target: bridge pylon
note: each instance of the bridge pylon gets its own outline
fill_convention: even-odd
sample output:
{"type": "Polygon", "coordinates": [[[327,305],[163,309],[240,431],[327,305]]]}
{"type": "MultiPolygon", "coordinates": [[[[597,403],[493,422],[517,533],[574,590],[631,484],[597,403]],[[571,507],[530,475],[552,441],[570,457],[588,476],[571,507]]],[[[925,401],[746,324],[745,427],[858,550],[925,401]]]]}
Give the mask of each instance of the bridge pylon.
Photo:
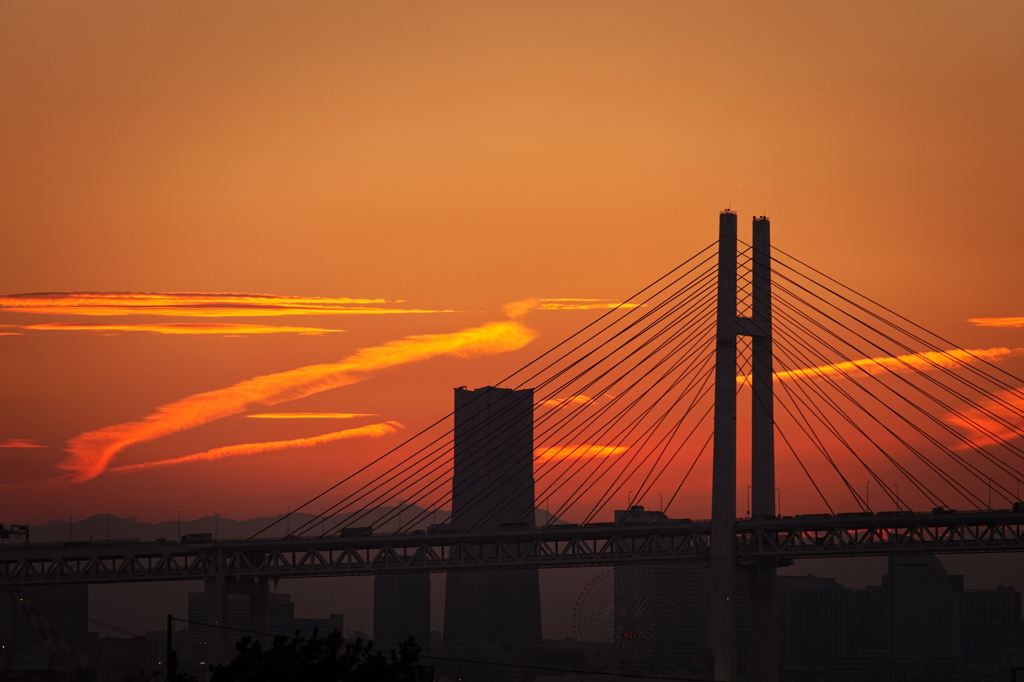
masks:
{"type": "MultiPolygon", "coordinates": [[[[737,336],[748,336],[752,338],[751,463],[751,513],[754,518],[772,517],[776,515],[775,500],[770,229],[769,220],[763,216],[753,218],[752,291],[751,317],[737,316],[737,216],[731,211],[723,211],[719,220],[713,469],[711,544],[710,556],[712,597],[710,639],[714,663],[714,678],[723,682],[734,682],[737,678],[737,658],[736,615],[738,576],[736,557],[736,506],[737,336]]],[[[748,567],[743,574],[749,580],[751,615],[750,679],[760,682],[775,682],[778,678],[776,600],[776,569],[767,563],[748,567]]]]}

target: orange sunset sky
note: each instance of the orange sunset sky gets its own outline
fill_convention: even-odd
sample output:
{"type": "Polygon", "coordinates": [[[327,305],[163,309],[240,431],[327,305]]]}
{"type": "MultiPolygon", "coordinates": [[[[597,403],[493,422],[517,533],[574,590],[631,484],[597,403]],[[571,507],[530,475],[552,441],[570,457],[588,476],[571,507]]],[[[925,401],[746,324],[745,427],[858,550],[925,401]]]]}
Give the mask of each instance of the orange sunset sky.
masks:
{"type": "MultiPolygon", "coordinates": [[[[452,387],[492,383],[716,238],[718,211],[735,208],[743,237],[755,212],[771,216],[774,243],[969,349],[1009,349],[996,360],[1005,370],[1024,376],[1024,218],[1018,201],[1024,182],[1024,4],[1017,2],[716,3],[633,1],[609,2],[178,2],[16,0],[0,4],[0,522],[35,522],[107,512],[153,520],[219,514],[240,517],[279,513],[451,409],[452,387]]],[[[815,511],[812,496],[779,473],[790,511],[815,511]]],[[[710,483],[696,485],[672,513],[701,517],[710,483]]]]}

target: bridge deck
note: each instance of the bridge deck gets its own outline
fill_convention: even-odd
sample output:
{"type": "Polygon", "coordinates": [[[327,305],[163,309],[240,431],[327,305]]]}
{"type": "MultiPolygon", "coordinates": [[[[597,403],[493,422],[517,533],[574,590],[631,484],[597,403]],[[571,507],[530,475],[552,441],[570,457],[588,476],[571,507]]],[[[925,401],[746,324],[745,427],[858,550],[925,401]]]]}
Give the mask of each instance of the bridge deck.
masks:
{"type": "MultiPolygon", "coordinates": [[[[551,568],[679,561],[706,561],[710,550],[710,521],[669,520],[653,525],[562,525],[539,529],[513,529],[484,533],[423,533],[345,537],[299,537],[195,543],[143,541],[52,543],[0,546],[0,587],[48,584],[197,580],[215,576],[273,578],[356,575],[398,572],[506,569],[520,567],[551,568]]],[[[1024,551],[1024,511],[986,511],[978,512],[850,514],[737,520],[737,558],[740,563],[848,556],[868,556],[901,553],[967,553],[1024,551]]]]}

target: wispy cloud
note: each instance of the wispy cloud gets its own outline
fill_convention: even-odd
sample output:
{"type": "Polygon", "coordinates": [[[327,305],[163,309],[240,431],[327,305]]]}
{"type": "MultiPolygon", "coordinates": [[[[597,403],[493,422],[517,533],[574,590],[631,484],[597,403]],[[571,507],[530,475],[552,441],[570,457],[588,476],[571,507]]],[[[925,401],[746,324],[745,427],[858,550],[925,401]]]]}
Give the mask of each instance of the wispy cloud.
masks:
{"type": "Polygon", "coordinates": [[[639,304],[618,302],[612,299],[572,298],[528,298],[506,304],[504,308],[505,314],[514,319],[518,318],[532,311],[575,311],[620,309],[625,310],[639,307],[639,304]]]}
{"type": "Polygon", "coordinates": [[[107,334],[124,332],[131,333],[148,333],[170,335],[255,335],[278,334],[318,335],[343,332],[345,330],[315,327],[211,323],[112,324],[95,323],[66,323],[55,322],[26,325],[0,325],[3,329],[17,329],[25,331],[58,331],[97,332],[107,334]]]}
{"type": "Polygon", "coordinates": [[[976,326],[989,327],[1012,328],[1024,328],[1024,317],[1020,316],[1012,316],[1008,317],[987,317],[971,318],[967,321],[976,326]]]}
{"type": "Polygon", "coordinates": [[[47,446],[40,444],[33,439],[15,438],[7,438],[9,439],[0,440],[0,449],[27,449],[46,448],[47,446]]]}
{"type": "Polygon", "coordinates": [[[536,458],[541,461],[548,460],[582,459],[601,458],[621,455],[628,450],[628,446],[593,444],[579,444],[547,447],[536,449],[536,458]]]}
{"type": "Polygon", "coordinates": [[[201,452],[182,456],[139,463],[125,464],[111,467],[110,471],[120,473],[138,471],[238,457],[247,456],[278,451],[313,447],[342,440],[363,437],[380,437],[393,433],[403,427],[399,422],[389,421],[307,437],[274,441],[236,444],[215,448],[201,452]]]}
{"type": "Polygon", "coordinates": [[[129,316],[134,315],[188,317],[268,317],[306,315],[381,315],[449,313],[455,311],[449,310],[402,307],[403,301],[372,298],[287,296],[265,294],[184,292],[176,293],[97,292],[48,292],[0,295],[0,311],[34,314],[89,316],[129,316]]]}
{"type": "MultiPolygon", "coordinates": [[[[951,349],[943,351],[924,351],[917,353],[894,356],[884,356],[837,361],[831,364],[774,372],[774,378],[781,381],[799,379],[842,378],[850,374],[856,377],[864,372],[874,375],[892,372],[907,372],[915,370],[927,371],[939,368],[954,368],[981,360],[996,361],[1024,352],[1024,348],[995,347],[984,349],[951,349]]],[[[737,383],[751,383],[752,374],[737,375],[737,383]]]]}
{"type": "Polygon", "coordinates": [[[321,419],[342,420],[355,418],[377,416],[373,414],[361,413],[327,412],[271,412],[269,413],[254,413],[245,415],[246,418],[255,419],[282,419],[286,420],[307,419],[321,419]]]}
{"type": "Polygon", "coordinates": [[[584,394],[577,394],[562,398],[551,398],[540,403],[540,407],[554,409],[573,408],[593,401],[593,398],[584,394]]]}
{"type": "Polygon", "coordinates": [[[625,303],[612,299],[590,298],[540,298],[536,309],[547,311],[572,311],[620,309],[626,310],[639,307],[637,303],[625,303]]]}
{"type": "Polygon", "coordinates": [[[359,350],[337,362],[312,365],[252,378],[227,387],[191,395],[160,407],[139,420],[117,424],[81,434],[67,444],[68,458],[61,465],[74,481],[86,481],[103,473],[118,454],[126,448],[257,408],[264,408],[359,382],[384,369],[441,356],[467,357],[498,354],[522,348],[535,338],[535,332],[516,320],[505,320],[447,333],[410,336],[359,350]]]}
{"type": "MultiPolygon", "coordinates": [[[[959,410],[959,414],[951,413],[944,416],[946,422],[959,428],[974,445],[981,447],[996,445],[1020,438],[1020,432],[1024,431],[1024,418],[1020,417],[1024,409],[1024,386],[1016,389],[1000,391],[977,407],[970,407],[959,410]],[[1011,429],[1005,422],[1016,427],[1011,429]]],[[[962,450],[971,449],[971,445],[959,442],[955,448],[962,450]]]]}

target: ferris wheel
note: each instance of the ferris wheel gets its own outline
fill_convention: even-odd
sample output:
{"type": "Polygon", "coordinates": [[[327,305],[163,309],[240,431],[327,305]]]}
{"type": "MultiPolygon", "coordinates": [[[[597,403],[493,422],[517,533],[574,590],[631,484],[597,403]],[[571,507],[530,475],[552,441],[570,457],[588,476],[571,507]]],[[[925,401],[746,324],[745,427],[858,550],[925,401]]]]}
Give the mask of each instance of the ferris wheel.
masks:
{"type": "Polygon", "coordinates": [[[654,643],[654,623],[659,609],[666,607],[658,597],[648,591],[626,592],[616,598],[614,570],[604,570],[583,584],[576,601],[572,623],[572,633],[575,640],[583,642],[604,643],[613,645],[619,660],[634,670],[642,668],[650,654],[654,643]]]}
{"type": "Polygon", "coordinates": [[[583,585],[576,599],[572,622],[572,635],[575,640],[585,642],[613,643],[614,639],[614,575],[612,570],[605,570],[593,577],[583,585]]]}

